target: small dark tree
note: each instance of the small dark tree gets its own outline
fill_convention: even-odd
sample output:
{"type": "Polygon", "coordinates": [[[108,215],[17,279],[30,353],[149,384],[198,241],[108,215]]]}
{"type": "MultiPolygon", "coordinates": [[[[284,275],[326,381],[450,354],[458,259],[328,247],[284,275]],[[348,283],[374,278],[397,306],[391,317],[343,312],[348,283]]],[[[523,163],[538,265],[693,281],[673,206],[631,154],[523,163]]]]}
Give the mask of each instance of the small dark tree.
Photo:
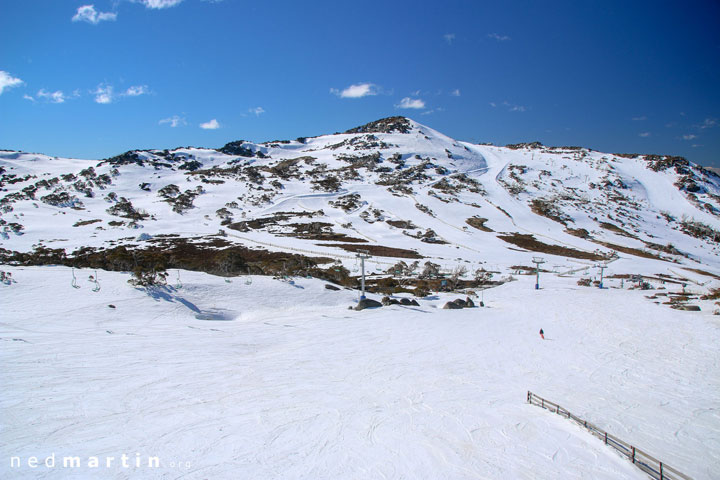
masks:
{"type": "Polygon", "coordinates": [[[424,263],[424,268],[420,276],[421,279],[437,278],[440,274],[440,265],[428,261],[424,263]]]}
{"type": "Polygon", "coordinates": [[[478,285],[482,286],[489,282],[492,279],[493,273],[484,269],[485,268],[479,267],[473,274],[473,276],[478,285]]]}
{"type": "Polygon", "coordinates": [[[453,270],[448,280],[449,286],[453,289],[457,288],[460,282],[462,277],[467,274],[467,270],[466,266],[462,265],[457,265],[453,270]]]}
{"type": "Polygon", "coordinates": [[[133,278],[127,281],[132,285],[138,287],[146,287],[163,286],[167,284],[167,279],[168,273],[164,270],[147,270],[140,266],[136,266],[132,272],[133,278]]]}

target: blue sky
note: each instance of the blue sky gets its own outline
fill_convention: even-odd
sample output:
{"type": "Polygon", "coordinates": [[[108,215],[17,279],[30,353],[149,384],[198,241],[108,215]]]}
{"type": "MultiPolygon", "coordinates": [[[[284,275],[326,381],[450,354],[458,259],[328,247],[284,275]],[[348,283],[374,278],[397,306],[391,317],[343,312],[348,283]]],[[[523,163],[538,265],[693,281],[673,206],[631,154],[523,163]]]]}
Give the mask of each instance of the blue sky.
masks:
{"type": "Polygon", "coordinates": [[[389,115],[405,115],[460,140],[501,144],[538,140],[547,145],[580,145],[603,151],[676,154],[705,165],[720,166],[720,3],[716,1],[524,1],[376,1],[119,0],[0,0],[0,148],[86,158],[103,158],[134,148],[217,147],[236,139],[260,141],[333,133],[389,115]]]}

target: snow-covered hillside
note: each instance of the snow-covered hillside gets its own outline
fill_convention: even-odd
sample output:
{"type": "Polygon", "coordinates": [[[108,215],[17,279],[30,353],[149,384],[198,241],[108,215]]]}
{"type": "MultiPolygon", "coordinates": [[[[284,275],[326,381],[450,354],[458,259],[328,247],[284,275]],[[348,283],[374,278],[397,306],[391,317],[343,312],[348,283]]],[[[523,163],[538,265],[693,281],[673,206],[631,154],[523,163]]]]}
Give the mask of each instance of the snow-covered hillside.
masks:
{"type": "MultiPolygon", "coordinates": [[[[641,273],[667,273],[668,262],[720,274],[718,241],[720,229],[720,177],[677,157],[613,155],[575,147],[548,148],[535,144],[500,147],[459,142],[404,117],[391,117],[339,134],[257,144],[237,140],[218,150],[185,148],[168,151],[135,151],[102,161],[62,159],[19,152],[0,153],[2,228],[4,259],[13,259],[12,252],[37,252],[42,264],[43,251],[55,249],[55,256],[86,257],[92,251],[108,252],[121,246],[140,249],[171,243],[167,235],[213,243],[220,249],[234,245],[344,260],[361,247],[391,266],[397,257],[420,258],[450,270],[460,259],[503,271],[512,266],[528,264],[528,252],[543,253],[557,269],[569,267],[573,260],[596,261],[631,257],[641,273]],[[381,247],[401,248],[391,252],[381,247]]],[[[175,259],[174,266],[236,274],[251,271],[247,262],[230,267],[185,265],[175,259]]],[[[122,265],[96,259],[87,265],[124,270],[122,265]]]]}
{"type": "Polygon", "coordinates": [[[574,423],[524,402],[530,389],[697,479],[711,479],[720,473],[720,353],[720,177],[679,157],[601,153],[582,148],[525,144],[503,147],[459,142],[405,117],[390,117],[337,134],[262,143],[236,141],[219,148],[132,151],[103,160],[66,159],[21,152],[0,151],[0,463],[1,478],[280,478],[284,479],[391,478],[647,478],[637,468],[574,423]],[[32,468],[27,459],[51,455],[88,457],[159,456],[159,468],[32,468]],[[359,251],[368,252],[368,297],[386,303],[381,309],[349,310],[358,301],[359,251]],[[457,298],[474,300],[475,308],[443,309],[457,298]],[[537,291],[533,260],[544,260],[537,291]],[[142,285],[148,277],[164,285],[142,285]]]}
{"type": "Polygon", "coordinates": [[[1,288],[2,421],[2,478],[103,478],[280,479],[397,478],[642,479],[647,477],[601,441],[563,417],[524,403],[527,389],[543,395],[698,480],[715,478],[720,468],[718,400],[720,328],[713,317],[656,306],[613,280],[608,291],[578,287],[572,278],[547,277],[543,290],[534,291],[532,276],[484,292],[485,308],[441,310],[450,293],[420,300],[420,307],[392,306],[358,312],[346,310],[356,299],[355,291],[328,291],[320,280],[296,279],[294,284],[255,276],[251,285],[201,273],[181,272],[181,288],[156,289],[150,294],[127,285],[128,274],[100,272],[101,291],[93,293],[95,270],[77,271],[79,289],[68,284],[69,267],[11,267],[16,283],[1,288]],[[122,454],[160,457],[162,467],[120,468],[122,454]],[[81,457],[83,468],[46,468],[41,462],[50,454],[81,457]],[[113,468],[86,468],[87,458],[116,456],[113,468]],[[40,457],[41,467],[33,470],[25,463],[30,456],[40,457]],[[8,468],[11,455],[21,457],[22,467],[8,468]]]}

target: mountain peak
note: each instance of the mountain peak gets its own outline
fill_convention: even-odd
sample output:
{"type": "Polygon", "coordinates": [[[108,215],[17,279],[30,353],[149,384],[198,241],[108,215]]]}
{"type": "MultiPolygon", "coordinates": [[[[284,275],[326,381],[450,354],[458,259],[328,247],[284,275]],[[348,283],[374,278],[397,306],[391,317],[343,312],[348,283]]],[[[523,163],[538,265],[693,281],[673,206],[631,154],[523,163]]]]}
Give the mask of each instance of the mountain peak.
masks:
{"type": "Polygon", "coordinates": [[[368,123],[361,126],[350,129],[344,132],[348,134],[365,133],[409,133],[412,127],[410,120],[408,118],[401,116],[392,116],[368,123]]]}

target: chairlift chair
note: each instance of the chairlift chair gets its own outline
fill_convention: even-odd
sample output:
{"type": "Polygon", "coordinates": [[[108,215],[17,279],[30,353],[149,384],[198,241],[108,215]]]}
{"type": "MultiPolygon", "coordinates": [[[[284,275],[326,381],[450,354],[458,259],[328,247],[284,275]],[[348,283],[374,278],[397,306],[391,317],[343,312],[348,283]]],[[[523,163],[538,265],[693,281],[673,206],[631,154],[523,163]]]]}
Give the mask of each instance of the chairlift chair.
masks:
{"type": "Polygon", "coordinates": [[[98,278],[97,270],[95,270],[95,275],[93,279],[95,284],[95,287],[91,290],[94,292],[99,292],[101,288],[98,278]]]}
{"type": "Polygon", "coordinates": [[[77,280],[74,272],[74,268],[73,267],[71,271],[72,273],[72,277],[71,286],[76,289],[82,288],[77,284],[77,280]]]}

